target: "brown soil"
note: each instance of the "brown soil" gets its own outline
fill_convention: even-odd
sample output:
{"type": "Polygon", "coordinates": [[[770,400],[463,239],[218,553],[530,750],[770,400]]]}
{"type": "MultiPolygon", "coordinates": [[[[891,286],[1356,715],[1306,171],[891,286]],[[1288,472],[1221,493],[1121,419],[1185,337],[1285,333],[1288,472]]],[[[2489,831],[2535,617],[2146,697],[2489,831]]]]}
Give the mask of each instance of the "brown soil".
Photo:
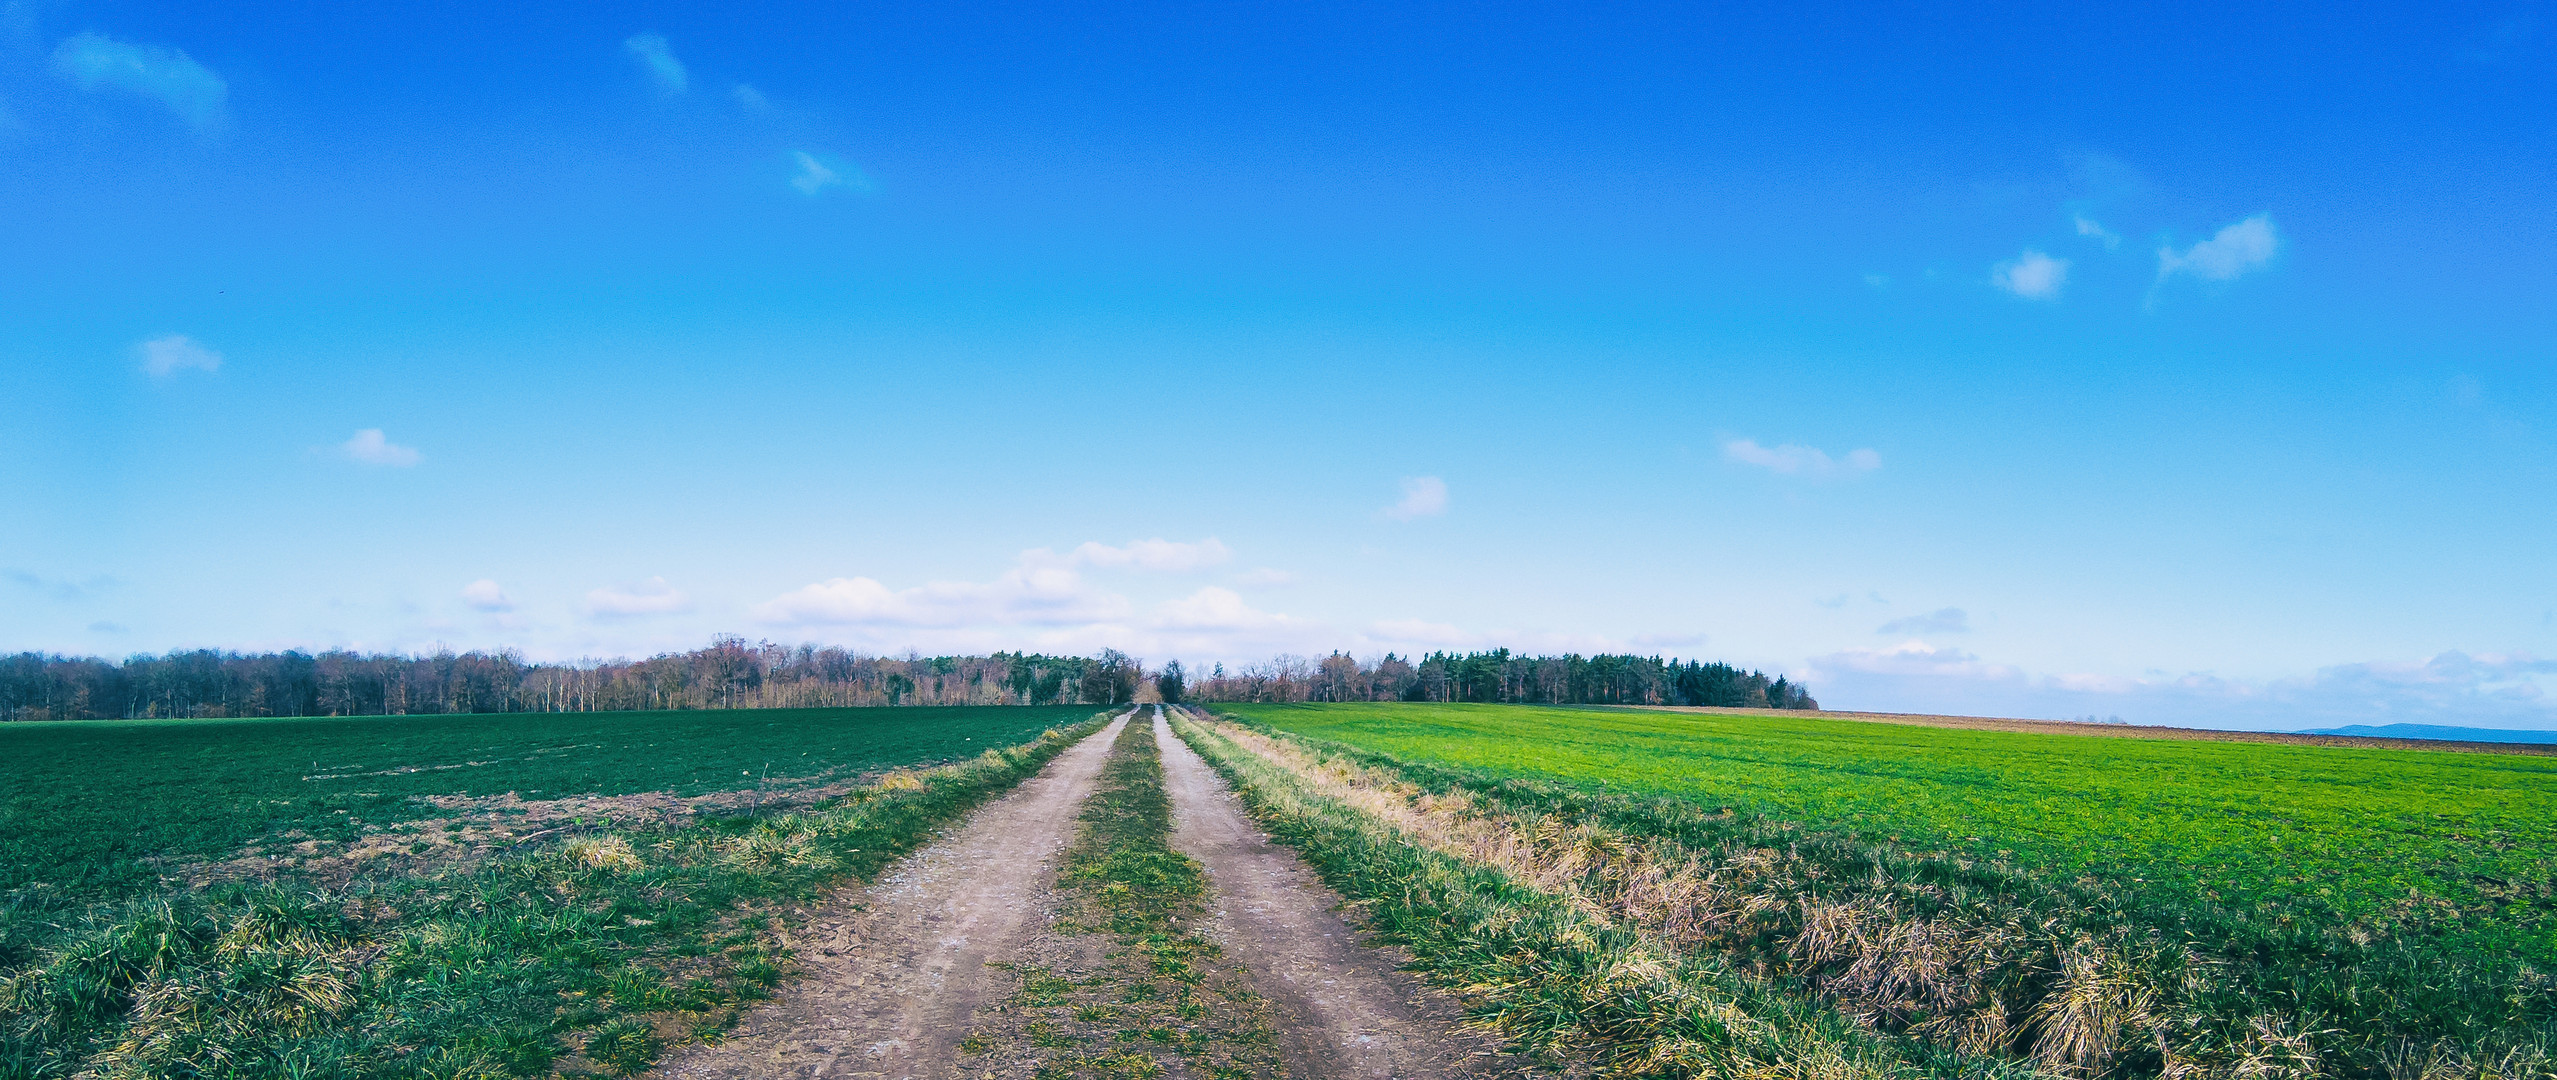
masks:
{"type": "Polygon", "coordinates": [[[1343,902],[1291,850],[1275,845],[1250,822],[1220,776],[1170,732],[1159,711],[1154,721],[1174,810],[1173,847],[1204,864],[1214,889],[1214,914],[1204,933],[1252,974],[1258,990],[1273,1003],[1290,1076],[1424,1078],[1511,1075],[1527,1070],[1498,1051],[1496,1040],[1461,1026],[1461,1011],[1453,1000],[1403,970],[1396,954],[1361,944],[1359,934],[1338,913],[1343,902]]]}
{"type": "Polygon", "coordinates": [[[981,809],[949,837],[905,858],[866,889],[848,890],[800,921],[798,936],[783,936],[802,967],[793,984],[773,1002],[748,1014],[731,1037],[715,1045],[697,1045],[673,1055],[659,1069],[660,1076],[689,1078],[870,1077],[953,1077],[962,1065],[957,1043],[977,1005],[1000,982],[986,963],[1010,958],[1046,921],[1035,901],[1055,874],[1055,856],[1070,840],[1076,814],[1128,717],[1124,716],[1068,750],[1006,797],[981,809]]]}
{"type": "Polygon", "coordinates": [[[398,824],[347,842],[309,839],[300,834],[285,834],[286,851],[267,855],[264,842],[233,858],[189,865],[174,871],[199,887],[219,881],[271,879],[289,870],[329,887],[339,887],[365,874],[414,874],[477,861],[529,841],[561,839],[588,831],[682,827],[698,816],[741,813],[752,807],[767,811],[790,810],[825,802],[877,778],[873,775],[771,791],[730,791],[687,797],[655,792],[526,800],[513,793],[480,797],[444,795],[418,797],[438,810],[438,816],[398,824]]]}
{"type": "Polygon", "coordinates": [[[1621,706],[1649,711],[1845,720],[1900,725],[2124,738],[2272,743],[2349,748],[2557,756],[2557,744],[2489,743],[2201,729],[2140,725],[1917,714],[1663,706],[1621,706]]]}

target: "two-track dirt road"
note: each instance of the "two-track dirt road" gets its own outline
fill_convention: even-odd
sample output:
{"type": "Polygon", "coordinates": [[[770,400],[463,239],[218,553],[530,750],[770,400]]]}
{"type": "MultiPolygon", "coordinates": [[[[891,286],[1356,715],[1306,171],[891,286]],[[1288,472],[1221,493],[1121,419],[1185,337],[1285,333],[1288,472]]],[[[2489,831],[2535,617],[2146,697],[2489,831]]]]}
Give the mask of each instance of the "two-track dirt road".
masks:
{"type": "MultiPolygon", "coordinates": [[[[658,1076],[699,1080],[853,1077],[911,1080],[975,1078],[958,1044],[995,981],[987,964],[1006,962],[1040,936],[1051,913],[1039,902],[1058,870],[1056,857],[1072,839],[1075,818],[1132,711],[1055,759],[1040,775],[975,814],[944,839],[906,858],[868,887],[851,889],[811,915],[792,941],[803,969],[774,1001],[748,1015],[726,1041],[679,1051],[660,1066],[658,1076]]],[[[1281,1023],[1284,1065],[1290,1078],[1468,1078],[1510,1071],[1484,1038],[1459,1031],[1453,1002],[1400,970],[1391,955],[1364,946],[1335,909],[1340,901],[1295,855],[1255,830],[1219,776],[1171,733],[1159,707],[1147,721],[1155,725],[1175,817],[1172,846],[1203,864],[1214,887],[1209,935],[1273,1005],[1281,1023]]]]}
{"type": "Polygon", "coordinates": [[[805,937],[787,941],[803,964],[801,975],[772,1002],[750,1014],[726,1042],[691,1047],[660,1065],[659,1076],[681,1078],[882,1077],[957,1077],[957,1042],[986,987],[988,960],[1000,959],[1040,928],[1045,914],[1028,901],[1055,871],[1054,858],[1070,839],[1073,821],[1132,710],[1054,759],[1040,774],[972,815],[956,832],[897,863],[868,888],[847,890],[805,922],[805,937]]]}

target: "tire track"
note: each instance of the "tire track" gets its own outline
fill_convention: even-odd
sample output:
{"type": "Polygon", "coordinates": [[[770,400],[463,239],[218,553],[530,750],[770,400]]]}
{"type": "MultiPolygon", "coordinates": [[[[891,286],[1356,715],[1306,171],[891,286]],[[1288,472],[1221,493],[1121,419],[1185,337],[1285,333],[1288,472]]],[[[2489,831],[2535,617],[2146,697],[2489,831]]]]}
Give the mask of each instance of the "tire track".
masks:
{"type": "Polygon", "coordinates": [[[1361,944],[1356,931],[1336,912],[1342,899],[1290,850],[1272,843],[1247,817],[1218,774],[1171,732],[1158,706],[1153,719],[1174,809],[1173,847],[1204,864],[1215,891],[1209,936],[1252,973],[1257,989],[1277,1007],[1290,1075],[1327,1078],[1447,1078],[1521,1074],[1521,1064],[1498,1053],[1490,1040],[1459,1029],[1461,1014],[1451,999],[1398,968],[1391,954],[1361,944]]]}
{"type": "Polygon", "coordinates": [[[1043,913],[1033,901],[1056,873],[1055,863],[1117,735],[1136,713],[1133,709],[1054,759],[1040,774],[972,815],[956,832],[897,863],[866,889],[846,890],[816,912],[797,941],[785,934],[803,969],[775,1001],[749,1014],[731,1037],[716,1045],[696,1045],[669,1057],[657,1075],[686,1080],[765,1080],[824,1077],[939,1080],[957,1073],[957,1041],[991,981],[985,962],[1006,957],[1042,928],[1043,913]]]}

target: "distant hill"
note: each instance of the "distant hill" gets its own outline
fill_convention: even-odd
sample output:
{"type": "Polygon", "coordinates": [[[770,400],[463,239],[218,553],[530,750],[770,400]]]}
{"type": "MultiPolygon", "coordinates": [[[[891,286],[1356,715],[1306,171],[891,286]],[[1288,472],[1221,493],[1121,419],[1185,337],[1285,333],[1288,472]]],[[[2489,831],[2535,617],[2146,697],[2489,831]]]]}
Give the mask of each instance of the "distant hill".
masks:
{"type": "Polygon", "coordinates": [[[2557,743],[2557,732],[2547,731],[2498,729],[2398,723],[2380,726],[2360,725],[2304,731],[2299,733],[2308,734],[2447,741],[2517,743],[2557,743]]]}

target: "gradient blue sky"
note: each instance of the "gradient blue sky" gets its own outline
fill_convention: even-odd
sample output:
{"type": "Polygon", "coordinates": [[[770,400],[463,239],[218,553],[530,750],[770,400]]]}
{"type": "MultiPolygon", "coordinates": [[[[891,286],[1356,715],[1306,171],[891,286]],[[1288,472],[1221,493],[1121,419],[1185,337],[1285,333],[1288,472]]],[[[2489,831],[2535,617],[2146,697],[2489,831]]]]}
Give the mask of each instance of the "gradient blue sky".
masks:
{"type": "Polygon", "coordinates": [[[1501,645],[1718,657],[1807,678],[1826,705],[2275,727],[2406,720],[2556,727],[2557,289],[2557,12],[2541,4],[1866,7],[1720,12],[1683,7],[646,5],[610,12],[457,3],[396,15],[337,5],[10,4],[0,25],[0,648],[114,655],[182,647],[518,648],[543,659],[642,654],[729,633],[893,651],[1123,648],[1154,661],[1501,645]]]}

